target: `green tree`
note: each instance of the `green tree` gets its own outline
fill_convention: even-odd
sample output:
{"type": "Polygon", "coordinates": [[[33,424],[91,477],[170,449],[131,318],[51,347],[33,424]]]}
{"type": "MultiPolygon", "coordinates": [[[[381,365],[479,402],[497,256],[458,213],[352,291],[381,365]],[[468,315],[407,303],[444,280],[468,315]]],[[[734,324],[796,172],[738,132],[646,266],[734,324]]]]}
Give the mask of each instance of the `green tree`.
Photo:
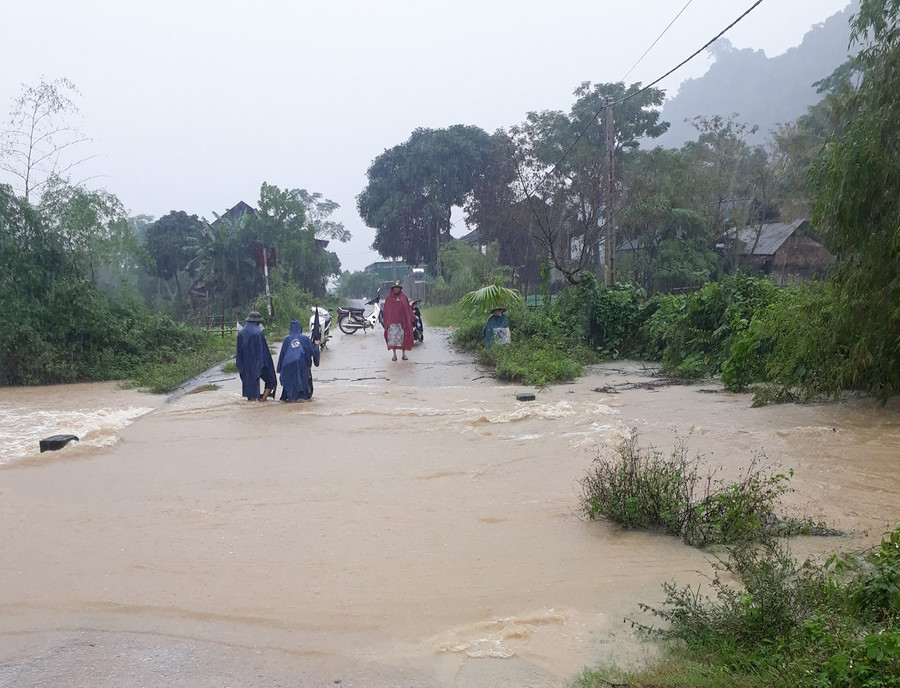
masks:
{"type": "Polygon", "coordinates": [[[858,75],[857,58],[851,58],[828,77],[814,84],[823,98],[794,122],[777,125],[773,133],[773,146],[771,162],[779,188],[780,205],[784,213],[793,218],[808,217],[815,190],[808,185],[807,170],[828,139],[840,131],[842,122],[846,117],[844,106],[850,93],[854,91],[853,79],[858,75]]]}
{"type": "Polygon", "coordinates": [[[356,299],[361,298],[370,298],[378,291],[381,285],[381,281],[376,272],[368,271],[343,271],[339,277],[336,292],[339,297],[356,299]]]}
{"type": "Polygon", "coordinates": [[[44,188],[54,180],[68,181],[68,172],[87,159],[75,152],[80,145],[90,140],[81,133],[72,121],[79,110],[71,98],[81,94],[69,79],[61,78],[50,82],[42,80],[36,85],[23,84],[21,95],[14,102],[8,125],[0,134],[0,169],[11,175],[17,182],[15,188],[21,192],[26,201],[30,200],[35,192],[42,193],[44,188]]]}
{"type": "Polygon", "coordinates": [[[488,245],[484,252],[459,240],[452,240],[441,247],[439,258],[442,276],[434,290],[439,297],[445,301],[458,299],[467,292],[475,290],[481,285],[492,282],[496,277],[508,277],[507,271],[503,271],[498,268],[496,259],[497,247],[494,243],[488,245]]]}
{"type": "Polygon", "coordinates": [[[481,173],[490,145],[490,136],[478,127],[455,125],[446,129],[416,129],[407,141],[386,151],[377,157],[367,171],[368,183],[357,199],[358,210],[366,225],[377,230],[372,247],[385,257],[400,257],[410,264],[426,263],[435,268],[440,246],[450,240],[451,216],[453,207],[462,207],[481,173]]]}
{"type": "Polygon", "coordinates": [[[316,238],[334,240],[344,243],[350,240],[351,236],[342,223],[329,219],[334,212],[340,208],[340,204],[325,198],[320,192],[309,192],[303,188],[296,192],[304,205],[308,226],[316,238]]]}
{"type": "Polygon", "coordinates": [[[257,291],[245,286],[256,278],[252,252],[246,248],[244,239],[249,233],[250,216],[247,212],[236,215],[229,213],[219,215],[215,213],[217,219],[211,223],[204,223],[198,237],[187,237],[192,257],[186,268],[197,277],[195,287],[203,286],[211,303],[218,304],[223,316],[228,308],[244,303],[257,291]]]}
{"type": "Polygon", "coordinates": [[[584,270],[596,266],[604,230],[604,217],[607,207],[605,175],[607,98],[615,103],[613,122],[613,157],[618,164],[625,152],[639,148],[639,139],[656,137],[665,132],[669,125],[659,121],[658,106],[662,104],[663,91],[634,84],[627,88],[623,83],[593,85],[585,81],[575,92],[577,99],[569,113],[550,111],[529,113],[525,123],[510,129],[516,163],[516,202],[525,201],[532,215],[531,234],[548,255],[553,266],[571,283],[578,283],[584,270]]]}
{"type": "Polygon", "coordinates": [[[849,93],[843,106],[845,114],[840,132],[827,143],[811,169],[811,184],[819,190],[813,209],[813,222],[826,233],[828,246],[838,257],[839,271],[835,281],[839,301],[831,335],[839,341],[844,355],[836,364],[838,388],[865,389],[885,399],[900,390],[900,212],[900,68],[900,0],[861,0],[859,11],[851,23],[851,38],[863,46],[858,59],[863,78],[857,91],[849,93]]]}
{"type": "Polygon", "coordinates": [[[325,250],[323,242],[317,240],[317,234],[343,240],[349,236],[342,224],[327,219],[339,206],[335,203],[323,198],[321,194],[308,192],[302,189],[281,189],[263,182],[260,192],[259,210],[252,222],[251,227],[256,241],[277,250],[279,267],[277,273],[282,280],[288,280],[302,289],[320,296],[324,294],[327,280],[331,275],[340,274],[340,263],[335,254],[325,250]]]}
{"type": "Polygon", "coordinates": [[[54,232],[62,239],[67,250],[73,258],[79,274],[86,277],[96,284],[101,270],[122,258],[123,254],[135,252],[137,245],[123,205],[116,196],[104,190],[92,191],[80,186],[71,186],[56,178],[45,189],[38,207],[48,229],[54,232]]]}
{"type": "Polygon", "coordinates": [[[623,249],[617,259],[617,282],[637,284],[651,292],[667,291],[675,287],[693,286],[707,282],[719,272],[719,259],[712,250],[707,231],[707,222],[695,206],[694,183],[690,159],[683,151],[658,148],[648,151],[633,151],[624,157],[620,170],[620,193],[616,215],[617,229],[623,249]]]}
{"type": "Polygon", "coordinates": [[[470,229],[477,229],[481,245],[496,244],[496,263],[512,267],[521,283],[539,284],[540,279],[540,266],[546,257],[546,250],[535,238],[537,230],[535,224],[537,215],[528,200],[519,197],[516,192],[517,168],[513,143],[507,133],[500,131],[491,136],[490,146],[481,175],[476,178],[474,188],[465,205],[465,222],[470,229]]]}
{"type": "Polygon", "coordinates": [[[158,284],[166,285],[169,280],[175,280],[175,292],[169,291],[169,299],[179,299],[183,297],[178,273],[185,271],[194,256],[191,243],[201,237],[203,232],[203,222],[195,215],[189,215],[183,211],[172,211],[148,226],[145,231],[145,246],[153,260],[152,272],[158,279],[158,284]]]}

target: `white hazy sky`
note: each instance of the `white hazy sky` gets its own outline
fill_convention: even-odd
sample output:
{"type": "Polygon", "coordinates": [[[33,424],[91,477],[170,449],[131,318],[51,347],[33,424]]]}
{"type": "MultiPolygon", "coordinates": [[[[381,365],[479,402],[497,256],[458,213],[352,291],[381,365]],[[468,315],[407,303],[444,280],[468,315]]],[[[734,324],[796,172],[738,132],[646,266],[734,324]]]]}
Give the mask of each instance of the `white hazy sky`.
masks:
{"type": "MultiPolygon", "coordinates": [[[[163,215],[174,209],[209,218],[243,200],[255,206],[261,182],[319,192],[342,206],[334,216],[354,235],[348,244],[331,243],[345,269],[358,270],[379,257],[368,248],[375,237],[356,213],[355,198],[366,184],[366,168],[382,151],[406,140],[416,127],[440,128],[456,124],[476,125],[490,132],[522,122],[529,111],[569,110],[580,82],[652,82],[694,52],[754,4],[754,0],[501,0],[459,0],[439,3],[426,0],[242,0],[6,0],[0,27],[0,114],[6,115],[22,84],[67,77],[81,91],[79,127],[94,140],[82,152],[96,156],[77,171],[119,197],[131,214],[163,215]],[[682,15],[634,70],[626,74],[687,3],[682,15]]],[[[807,29],[846,7],[848,0],[765,0],[725,36],[738,48],[762,49],[771,58],[800,43],[807,29]]],[[[703,54],[659,85],[673,95],[683,80],[703,74],[710,61],[703,54]]]]}

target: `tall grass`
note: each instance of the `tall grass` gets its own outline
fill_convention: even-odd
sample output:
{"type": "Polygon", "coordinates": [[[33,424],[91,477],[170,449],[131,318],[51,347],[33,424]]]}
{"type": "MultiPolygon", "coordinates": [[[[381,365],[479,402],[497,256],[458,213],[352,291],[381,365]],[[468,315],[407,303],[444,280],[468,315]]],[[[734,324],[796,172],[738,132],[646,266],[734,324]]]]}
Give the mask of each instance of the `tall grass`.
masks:
{"type": "Polygon", "coordinates": [[[668,457],[652,447],[641,447],[634,430],[618,450],[598,454],[586,476],[581,480],[583,512],[591,519],[604,517],[627,528],[653,529],[680,537],[685,543],[701,547],[714,544],[731,544],[742,541],[761,542],[776,536],[795,534],[822,534],[832,532],[822,524],[813,523],[809,518],[779,514],[780,498],[788,491],[792,471],[783,472],[761,452],[753,454],[737,481],[727,482],[716,478],[716,471],[704,465],[701,456],[690,458],[686,438],[680,438],[668,457]]]}

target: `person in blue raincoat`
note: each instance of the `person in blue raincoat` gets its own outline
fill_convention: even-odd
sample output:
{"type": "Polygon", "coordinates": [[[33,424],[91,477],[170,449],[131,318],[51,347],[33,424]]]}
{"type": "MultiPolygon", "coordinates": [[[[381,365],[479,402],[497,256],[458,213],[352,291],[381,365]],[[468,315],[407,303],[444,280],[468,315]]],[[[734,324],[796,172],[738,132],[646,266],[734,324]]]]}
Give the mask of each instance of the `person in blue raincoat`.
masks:
{"type": "Polygon", "coordinates": [[[312,366],[319,367],[320,351],[318,344],[302,333],[302,326],[300,322],[292,319],[288,336],[284,340],[279,355],[276,370],[280,375],[282,389],[281,400],[291,402],[299,400],[309,400],[313,393],[313,382],[311,370],[312,366]]]}
{"type": "Polygon", "coordinates": [[[492,309],[491,314],[483,330],[486,348],[490,349],[496,344],[505,344],[510,342],[511,338],[508,317],[506,314],[506,308],[499,307],[492,309]]]}
{"type": "Polygon", "coordinates": [[[264,401],[274,394],[277,384],[273,360],[267,342],[260,326],[262,320],[259,313],[254,311],[249,314],[242,329],[238,332],[236,350],[236,363],[242,382],[242,396],[249,400],[257,400],[264,401]],[[261,378],[264,385],[264,393],[260,395],[259,384],[261,378]]]}

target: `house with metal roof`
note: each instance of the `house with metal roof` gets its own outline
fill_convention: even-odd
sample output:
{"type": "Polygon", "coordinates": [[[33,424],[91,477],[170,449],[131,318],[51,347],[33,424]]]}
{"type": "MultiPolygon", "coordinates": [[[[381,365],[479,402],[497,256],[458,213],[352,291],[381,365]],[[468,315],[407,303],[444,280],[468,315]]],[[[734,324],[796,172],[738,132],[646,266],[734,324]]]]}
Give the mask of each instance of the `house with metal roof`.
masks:
{"type": "Polygon", "coordinates": [[[822,242],[810,235],[808,220],[798,220],[791,223],[765,223],[743,227],[738,231],[734,249],[740,267],[746,270],[760,272],[767,275],[777,284],[781,285],[823,278],[835,259],[822,242]]]}

